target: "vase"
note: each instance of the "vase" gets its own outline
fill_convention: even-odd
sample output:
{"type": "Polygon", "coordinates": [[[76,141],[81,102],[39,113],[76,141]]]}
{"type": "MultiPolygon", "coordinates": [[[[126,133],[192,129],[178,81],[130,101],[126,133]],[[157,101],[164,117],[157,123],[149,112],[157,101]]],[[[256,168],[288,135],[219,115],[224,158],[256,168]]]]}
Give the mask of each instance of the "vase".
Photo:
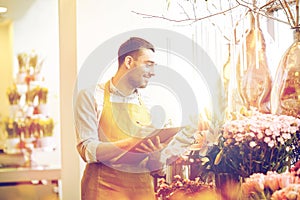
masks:
{"type": "Polygon", "coordinates": [[[37,139],[37,147],[49,152],[54,150],[55,148],[55,138],[52,136],[47,136],[45,137],[41,137],[37,139]]]}
{"type": "Polygon", "coordinates": [[[216,190],[219,195],[220,195],[222,200],[240,200],[241,198],[241,179],[238,175],[234,174],[226,173],[218,173],[216,174],[215,175],[215,180],[216,190]]]}
{"type": "Polygon", "coordinates": [[[10,118],[14,119],[17,115],[18,112],[20,108],[19,109],[19,105],[15,104],[17,105],[10,105],[9,107],[10,113],[9,117],[10,115],[10,118]]]}
{"type": "Polygon", "coordinates": [[[251,27],[244,40],[242,40],[241,47],[239,51],[238,59],[236,65],[236,72],[235,74],[237,82],[237,86],[238,92],[243,104],[247,109],[254,108],[261,112],[266,113],[270,113],[270,98],[272,83],[271,74],[268,66],[266,54],[266,46],[264,36],[260,28],[259,19],[259,15],[254,16],[254,14],[250,12],[250,19],[251,27]]]}
{"type": "Polygon", "coordinates": [[[34,106],[31,104],[29,104],[26,111],[26,116],[29,117],[33,116],[34,112],[34,106]]]}
{"type": "Polygon", "coordinates": [[[288,48],[282,57],[279,64],[277,69],[271,94],[271,110],[273,114],[279,114],[290,115],[295,117],[300,118],[300,27],[294,31],[294,41],[292,45],[288,48]]]}
{"type": "Polygon", "coordinates": [[[21,71],[17,73],[16,78],[16,83],[19,84],[25,84],[25,79],[27,75],[27,74],[28,73],[24,72],[21,71]]]}
{"type": "Polygon", "coordinates": [[[228,92],[230,78],[231,74],[230,70],[231,58],[231,52],[230,52],[231,50],[230,45],[232,44],[227,44],[228,46],[227,45],[228,50],[228,54],[227,59],[224,65],[223,64],[222,73],[222,81],[224,89],[225,96],[225,100],[228,101],[228,94],[229,90],[228,92]]]}
{"type": "Polygon", "coordinates": [[[191,169],[190,171],[190,166],[189,164],[173,162],[173,163],[168,164],[166,168],[166,181],[169,183],[171,183],[174,179],[175,176],[178,175],[182,178],[185,179],[189,179],[190,177],[191,169]]]}
{"type": "Polygon", "coordinates": [[[41,114],[45,116],[46,116],[50,115],[48,113],[48,108],[47,104],[41,103],[38,105],[39,113],[40,114],[41,114]]]}

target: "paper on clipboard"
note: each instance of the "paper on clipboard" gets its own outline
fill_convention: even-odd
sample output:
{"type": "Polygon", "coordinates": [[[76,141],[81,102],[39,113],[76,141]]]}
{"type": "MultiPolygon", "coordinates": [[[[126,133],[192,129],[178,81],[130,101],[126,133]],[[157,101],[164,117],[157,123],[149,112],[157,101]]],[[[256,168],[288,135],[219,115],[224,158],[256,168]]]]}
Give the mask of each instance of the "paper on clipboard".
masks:
{"type": "Polygon", "coordinates": [[[144,142],[147,142],[148,139],[151,139],[153,143],[155,140],[156,136],[159,136],[161,143],[166,143],[171,141],[171,139],[184,127],[173,127],[171,128],[156,129],[152,134],[151,132],[150,136],[144,138],[134,146],[127,152],[123,154],[120,158],[115,161],[116,164],[123,163],[130,164],[136,163],[142,160],[147,157],[147,154],[145,153],[141,153],[135,150],[144,142]]]}

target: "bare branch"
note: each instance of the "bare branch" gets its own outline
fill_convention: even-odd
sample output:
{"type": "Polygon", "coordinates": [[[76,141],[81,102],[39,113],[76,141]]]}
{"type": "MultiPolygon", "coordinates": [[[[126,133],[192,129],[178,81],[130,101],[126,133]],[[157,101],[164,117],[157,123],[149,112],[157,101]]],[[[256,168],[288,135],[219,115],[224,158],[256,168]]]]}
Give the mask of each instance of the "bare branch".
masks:
{"type": "Polygon", "coordinates": [[[222,14],[223,14],[240,6],[238,5],[237,5],[233,7],[223,11],[219,12],[206,16],[193,19],[188,16],[188,18],[182,19],[174,19],[168,18],[164,16],[153,15],[151,14],[140,13],[135,11],[131,11],[131,12],[142,16],[146,18],[156,18],[165,20],[175,22],[190,22],[194,23],[198,21],[206,19],[212,17],[222,14]]]}
{"type": "MultiPolygon", "coordinates": [[[[193,18],[190,17],[187,12],[182,5],[178,4],[181,8],[186,18],[180,19],[174,19],[163,16],[142,13],[134,11],[130,11],[145,18],[156,18],[178,23],[189,22],[189,26],[190,25],[199,21],[223,14],[224,15],[229,12],[233,13],[232,11],[237,8],[239,7],[243,7],[247,9],[246,15],[249,12],[253,12],[261,15],[270,19],[292,26],[299,26],[299,4],[299,0],[288,0],[288,4],[286,0],[270,0],[266,3],[263,5],[259,7],[256,4],[256,0],[255,0],[251,3],[250,3],[245,0],[235,0],[235,5],[230,3],[230,8],[224,10],[221,8],[222,11],[214,13],[209,13],[209,15],[202,17],[197,17],[196,12],[195,5],[191,2],[193,5],[193,10],[194,14],[193,18]],[[287,17],[288,21],[288,22],[285,21],[272,16],[268,13],[271,13],[279,9],[283,9],[287,17]],[[297,14],[296,21],[295,21],[293,16],[289,7],[289,4],[296,2],[294,1],[298,2],[296,6],[297,14]],[[284,5],[282,2],[280,1],[284,1],[284,5]]],[[[217,9],[215,5],[213,5],[216,9],[217,9]]],[[[216,26],[215,24],[212,25],[216,26]]],[[[226,38],[228,37],[223,36],[226,38]]],[[[237,24],[234,25],[237,26],[237,24]]],[[[233,18],[232,21],[233,23],[233,18]]]]}
{"type": "Polygon", "coordinates": [[[292,26],[292,21],[291,23],[290,18],[286,9],[284,5],[282,4],[281,0],[278,0],[283,10],[287,17],[287,19],[290,25],[292,26]]]}
{"type": "Polygon", "coordinates": [[[284,1],[285,8],[286,7],[290,17],[294,26],[296,26],[296,25],[293,14],[292,13],[290,9],[290,7],[288,3],[287,4],[286,0],[282,0],[284,1]]]}
{"type": "Polygon", "coordinates": [[[143,16],[145,18],[156,18],[165,20],[175,22],[185,22],[195,20],[190,18],[189,17],[185,19],[175,20],[177,19],[172,19],[162,16],[148,14],[136,12],[137,11],[131,11],[131,12],[136,14],[139,15],[143,16]]]}
{"type": "MultiPolygon", "coordinates": [[[[259,8],[259,10],[261,10],[265,8],[270,6],[272,8],[276,0],[271,0],[269,1],[264,5],[259,8]]],[[[267,12],[269,12],[269,9],[267,9],[267,12]]]]}
{"type": "Polygon", "coordinates": [[[178,3],[178,4],[181,8],[182,9],[184,14],[185,14],[188,19],[190,19],[189,15],[188,14],[182,5],[178,3]]]}
{"type": "Polygon", "coordinates": [[[299,9],[299,0],[296,0],[296,26],[299,27],[300,26],[299,21],[299,14],[300,16],[299,9]]]}
{"type": "Polygon", "coordinates": [[[203,17],[199,18],[196,19],[195,22],[205,19],[215,16],[226,13],[229,11],[230,11],[240,6],[238,5],[235,6],[230,8],[226,10],[216,13],[203,17]]]}
{"type": "Polygon", "coordinates": [[[195,4],[192,4],[193,8],[194,17],[196,20],[197,17],[195,8],[195,4]]]}
{"type": "MultiPolygon", "coordinates": [[[[261,9],[256,10],[251,8],[247,5],[241,3],[237,0],[237,1],[239,4],[240,5],[249,9],[249,11],[253,12],[257,14],[261,14],[260,15],[276,21],[289,25],[291,24],[290,21],[288,22],[282,20],[269,15],[261,11],[261,9]]],[[[267,3],[261,7],[265,7],[268,4],[270,3],[271,2],[267,3]]]]}

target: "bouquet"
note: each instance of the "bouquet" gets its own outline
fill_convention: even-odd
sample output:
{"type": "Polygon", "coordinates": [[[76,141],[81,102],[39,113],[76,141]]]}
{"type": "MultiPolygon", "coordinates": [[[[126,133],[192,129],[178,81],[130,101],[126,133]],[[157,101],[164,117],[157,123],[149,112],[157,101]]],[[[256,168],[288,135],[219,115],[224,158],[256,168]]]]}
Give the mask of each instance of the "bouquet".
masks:
{"type": "Polygon", "coordinates": [[[180,177],[182,176],[176,175],[173,180],[170,184],[166,182],[164,178],[163,178],[159,180],[156,195],[159,200],[171,200],[188,198],[197,199],[201,197],[201,199],[217,199],[218,196],[215,192],[212,184],[208,184],[203,182],[198,178],[194,180],[184,179],[180,177]]]}
{"type": "Polygon", "coordinates": [[[289,200],[296,199],[300,199],[300,168],[294,170],[290,170],[292,171],[279,174],[276,172],[269,171],[267,174],[256,173],[251,175],[250,177],[246,178],[244,183],[242,183],[242,187],[243,199],[256,200],[272,199],[273,200],[280,200],[284,199],[289,200]]]}
{"type": "Polygon", "coordinates": [[[18,132],[17,128],[18,130],[18,125],[16,121],[10,118],[6,118],[8,119],[5,119],[4,123],[5,125],[5,129],[7,133],[8,138],[18,138],[19,136],[18,132]]]}
{"type": "Polygon", "coordinates": [[[218,145],[219,153],[215,156],[214,165],[215,169],[230,173],[239,175],[241,177],[248,177],[254,173],[266,173],[269,171],[283,172],[300,158],[300,119],[291,116],[283,115],[265,114],[255,111],[249,116],[247,116],[242,119],[238,119],[226,122],[222,127],[218,145]]]}
{"type": "Polygon", "coordinates": [[[34,102],[34,100],[37,95],[37,93],[35,89],[31,89],[33,90],[28,90],[26,93],[26,103],[29,104],[33,104],[34,102]]]}
{"type": "Polygon", "coordinates": [[[14,86],[7,89],[7,94],[10,105],[18,105],[21,97],[20,93],[17,90],[17,88],[15,84],[14,86]]]}
{"type": "Polygon", "coordinates": [[[42,137],[51,136],[53,135],[54,123],[53,119],[51,118],[40,118],[37,125],[38,129],[39,130],[41,134],[40,136],[42,137]]]}
{"type": "Polygon", "coordinates": [[[38,87],[37,90],[37,94],[39,98],[39,103],[41,104],[45,104],[47,103],[48,89],[45,87],[38,87]]]}

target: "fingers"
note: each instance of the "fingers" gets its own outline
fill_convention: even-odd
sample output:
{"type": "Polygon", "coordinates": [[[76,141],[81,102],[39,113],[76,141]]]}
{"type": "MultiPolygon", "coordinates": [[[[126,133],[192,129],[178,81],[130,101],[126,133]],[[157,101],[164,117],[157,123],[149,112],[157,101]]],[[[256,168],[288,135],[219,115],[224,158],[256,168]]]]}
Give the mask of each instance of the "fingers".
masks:
{"type": "Polygon", "coordinates": [[[139,147],[135,149],[138,151],[141,152],[148,153],[156,151],[160,151],[161,150],[163,146],[160,142],[160,140],[159,136],[155,136],[157,137],[152,141],[153,140],[149,139],[145,142],[141,143],[139,147]]]}
{"type": "Polygon", "coordinates": [[[158,136],[157,135],[154,141],[154,145],[158,148],[159,148],[161,143],[160,142],[160,137],[158,136]]]}

